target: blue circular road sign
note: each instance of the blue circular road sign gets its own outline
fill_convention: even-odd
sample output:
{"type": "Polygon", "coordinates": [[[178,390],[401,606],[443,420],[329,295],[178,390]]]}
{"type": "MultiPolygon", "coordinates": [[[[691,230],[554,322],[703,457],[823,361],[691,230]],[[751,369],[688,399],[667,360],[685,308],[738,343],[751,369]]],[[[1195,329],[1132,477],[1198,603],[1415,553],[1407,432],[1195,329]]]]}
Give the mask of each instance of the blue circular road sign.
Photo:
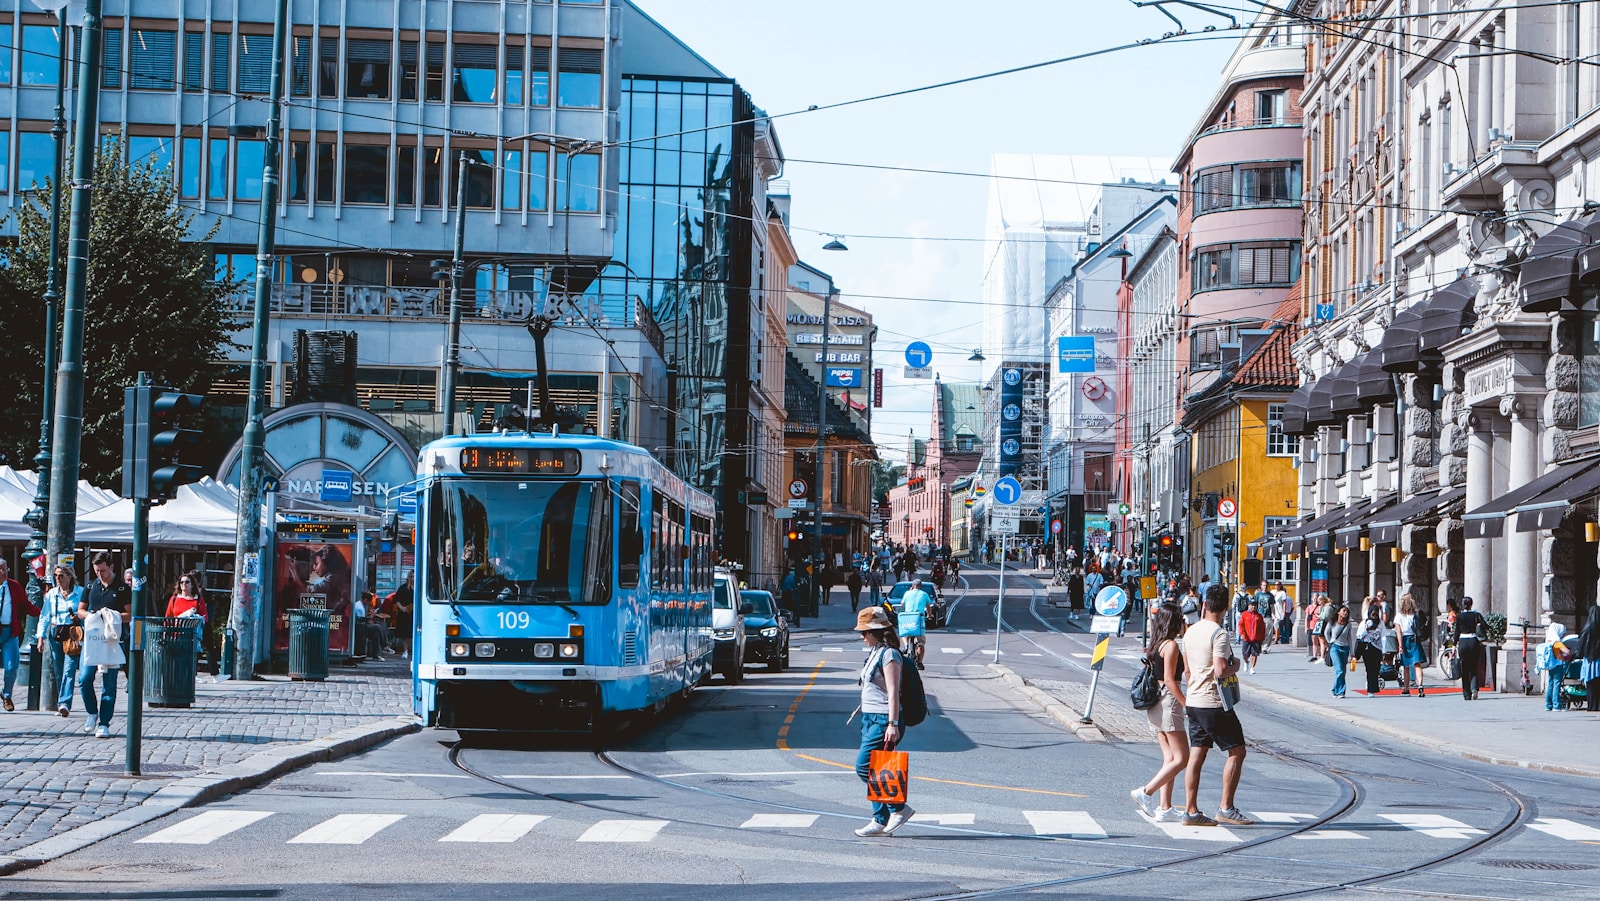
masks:
{"type": "Polygon", "coordinates": [[[930,345],[922,341],[914,341],[907,345],[905,352],[906,363],[913,368],[926,368],[931,364],[932,351],[930,345]]]}
{"type": "Polygon", "coordinates": [[[1096,596],[1093,601],[1094,608],[1099,615],[1110,616],[1119,616],[1127,608],[1128,600],[1125,590],[1118,586],[1105,586],[1096,596]]]}
{"type": "Polygon", "coordinates": [[[996,482],[992,490],[995,500],[1002,505],[1013,505],[1020,501],[1023,490],[1019,481],[1015,477],[1007,475],[1001,478],[996,482]]]}

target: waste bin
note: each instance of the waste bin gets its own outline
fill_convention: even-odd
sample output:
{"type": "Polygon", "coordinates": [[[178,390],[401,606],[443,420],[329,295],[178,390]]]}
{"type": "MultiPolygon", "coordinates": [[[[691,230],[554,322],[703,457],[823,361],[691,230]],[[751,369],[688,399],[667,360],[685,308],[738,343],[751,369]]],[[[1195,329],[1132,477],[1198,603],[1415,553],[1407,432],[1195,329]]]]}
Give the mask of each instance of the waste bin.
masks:
{"type": "Polygon", "coordinates": [[[325,681],[329,671],[328,657],[330,612],[326,609],[297,608],[288,610],[289,622],[289,675],[292,681],[325,681]]]}
{"type": "Polygon", "coordinates": [[[194,702],[198,643],[202,621],[197,617],[145,617],[143,621],[145,699],[153,707],[190,708],[194,702]]]}

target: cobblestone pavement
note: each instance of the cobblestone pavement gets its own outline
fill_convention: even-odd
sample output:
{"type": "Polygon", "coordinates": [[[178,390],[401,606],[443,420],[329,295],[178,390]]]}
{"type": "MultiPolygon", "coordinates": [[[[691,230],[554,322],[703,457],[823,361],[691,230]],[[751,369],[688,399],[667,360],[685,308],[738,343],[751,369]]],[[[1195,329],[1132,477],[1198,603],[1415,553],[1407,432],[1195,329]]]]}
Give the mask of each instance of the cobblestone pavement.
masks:
{"type": "MultiPolygon", "coordinates": [[[[1093,714],[1094,724],[1108,735],[1123,740],[1137,741],[1154,740],[1154,735],[1145,712],[1133,709],[1127,701],[1127,689],[1117,685],[1103,684],[1097,693],[1093,714]]],[[[1088,703],[1089,685],[1076,682],[1029,679],[1028,683],[1054,696],[1069,708],[1081,715],[1088,703]]]]}
{"type": "Polygon", "coordinates": [[[113,739],[98,739],[84,732],[85,717],[79,695],[68,718],[52,712],[25,712],[20,704],[25,693],[19,686],[17,713],[0,713],[0,764],[5,774],[0,784],[0,855],[136,806],[173,781],[237,763],[268,748],[323,738],[344,729],[410,713],[410,669],[401,662],[386,662],[350,669],[335,667],[327,682],[292,682],[281,676],[253,682],[211,682],[201,675],[195,706],[189,709],[145,709],[142,733],[142,777],[129,777],[125,773],[126,675],[120,678],[113,739]]]}

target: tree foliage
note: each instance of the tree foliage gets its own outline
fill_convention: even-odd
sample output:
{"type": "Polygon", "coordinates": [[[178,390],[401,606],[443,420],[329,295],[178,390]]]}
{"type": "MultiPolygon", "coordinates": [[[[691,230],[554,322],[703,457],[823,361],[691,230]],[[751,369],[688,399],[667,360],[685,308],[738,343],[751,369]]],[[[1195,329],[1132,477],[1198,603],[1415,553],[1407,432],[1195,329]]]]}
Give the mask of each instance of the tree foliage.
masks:
{"type": "Polygon", "coordinates": [[[897,484],[900,478],[904,476],[906,469],[905,465],[893,464],[883,460],[874,460],[871,465],[873,502],[877,505],[888,504],[888,492],[897,484]]]}
{"type": "MultiPolygon", "coordinates": [[[[169,169],[145,163],[129,167],[121,142],[107,138],[97,158],[93,183],[84,331],[84,401],[80,477],[103,486],[115,487],[121,470],[123,385],[132,384],[141,370],[155,381],[200,394],[206,391],[231,341],[232,321],[227,297],[237,286],[217,281],[208,244],[216,230],[194,234],[195,214],[180,207],[169,169]]],[[[0,268],[0,333],[9,339],[0,357],[0,463],[30,470],[37,448],[41,410],[45,309],[43,303],[48,265],[49,185],[43,185],[15,209],[18,243],[4,250],[4,266],[0,268]]],[[[70,192],[63,190],[61,218],[61,265],[56,282],[64,300],[70,192]]]]}

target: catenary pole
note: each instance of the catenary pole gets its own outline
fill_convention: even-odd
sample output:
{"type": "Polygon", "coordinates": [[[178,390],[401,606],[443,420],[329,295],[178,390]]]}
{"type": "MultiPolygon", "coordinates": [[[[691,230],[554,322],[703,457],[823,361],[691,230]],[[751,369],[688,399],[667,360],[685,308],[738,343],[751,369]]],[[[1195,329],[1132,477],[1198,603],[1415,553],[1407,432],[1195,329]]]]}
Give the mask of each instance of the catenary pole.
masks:
{"type": "Polygon", "coordinates": [[[444,414],[444,436],[455,435],[454,411],[460,356],[460,336],[462,320],[461,289],[465,273],[464,258],[464,244],[468,157],[466,151],[461,151],[458,158],[456,214],[450,275],[451,281],[448,316],[445,363],[442,379],[441,404],[444,414]]]}
{"type": "Polygon", "coordinates": [[[233,643],[233,677],[242,680],[254,677],[256,636],[261,621],[262,571],[260,549],[267,363],[266,359],[275,250],[275,231],[280,181],[278,164],[282,106],[284,98],[284,59],[288,36],[288,0],[276,0],[270,82],[271,100],[265,135],[262,197],[259,211],[249,390],[246,420],[239,463],[239,499],[236,534],[234,593],[229,622],[233,643]]]}

